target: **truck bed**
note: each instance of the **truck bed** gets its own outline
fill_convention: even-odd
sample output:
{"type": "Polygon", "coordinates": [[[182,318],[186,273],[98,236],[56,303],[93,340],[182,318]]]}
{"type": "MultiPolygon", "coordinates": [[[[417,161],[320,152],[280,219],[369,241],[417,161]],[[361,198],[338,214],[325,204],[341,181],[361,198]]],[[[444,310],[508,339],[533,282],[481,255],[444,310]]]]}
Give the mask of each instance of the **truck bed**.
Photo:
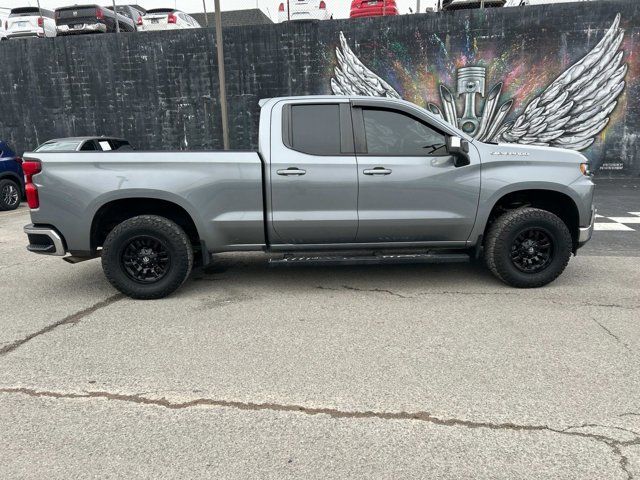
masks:
{"type": "Polygon", "coordinates": [[[224,152],[155,152],[136,151],[128,152],[24,153],[25,160],[36,159],[42,162],[42,171],[36,178],[41,207],[31,211],[33,224],[53,224],[66,240],[68,251],[85,253],[92,250],[91,239],[92,221],[100,209],[123,197],[144,199],[148,197],[165,200],[180,206],[191,216],[201,237],[210,251],[242,249],[260,249],[265,245],[262,163],[258,153],[246,151],[224,152]]]}

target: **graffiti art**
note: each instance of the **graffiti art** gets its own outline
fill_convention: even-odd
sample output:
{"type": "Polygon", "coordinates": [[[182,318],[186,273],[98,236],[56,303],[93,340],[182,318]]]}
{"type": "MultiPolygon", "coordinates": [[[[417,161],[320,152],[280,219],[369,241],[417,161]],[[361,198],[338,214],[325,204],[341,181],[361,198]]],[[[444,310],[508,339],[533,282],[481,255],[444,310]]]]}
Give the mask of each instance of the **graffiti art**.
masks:
{"type": "MultiPolygon", "coordinates": [[[[539,95],[529,102],[520,115],[513,121],[505,121],[514,104],[514,99],[501,101],[504,82],[496,83],[486,95],[486,68],[479,65],[467,65],[459,67],[456,72],[457,82],[455,92],[464,102],[461,114],[456,101],[456,96],[447,85],[439,84],[440,105],[428,101],[426,106],[433,115],[461,129],[471,136],[480,140],[532,145],[551,146],[580,150],[588,148],[607,125],[625,86],[625,77],[628,67],[623,61],[624,53],[621,47],[625,32],[620,26],[620,14],[618,14],[600,42],[581,59],[574,63],[562,73],[539,95]],[[477,96],[484,98],[483,108],[478,112],[477,96]]],[[[397,90],[371,70],[355,55],[341,31],[336,54],[337,63],[331,83],[331,89],[334,95],[357,95],[402,98],[397,90]]]]}

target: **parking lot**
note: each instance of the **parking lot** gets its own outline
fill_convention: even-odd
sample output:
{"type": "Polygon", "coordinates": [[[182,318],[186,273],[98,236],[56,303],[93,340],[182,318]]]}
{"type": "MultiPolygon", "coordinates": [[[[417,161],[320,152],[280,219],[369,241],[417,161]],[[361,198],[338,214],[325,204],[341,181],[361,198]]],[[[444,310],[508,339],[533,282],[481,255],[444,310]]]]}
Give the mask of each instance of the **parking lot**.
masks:
{"type": "Polygon", "coordinates": [[[106,281],[97,259],[71,266],[57,258],[28,254],[22,228],[29,221],[27,208],[0,214],[0,478],[422,478],[530,478],[629,479],[640,476],[640,226],[640,183],[604,181],[597,186],[600,223],[618,223],[624,227],[602,227],[556,282],[540,290],[517,290],[502,285],[483,269],[471,264],[270,268],[262,255],[225,255],[212,273],[196,272],[178,293],[161,301],[137,302],[118,294],[106,281]]]}

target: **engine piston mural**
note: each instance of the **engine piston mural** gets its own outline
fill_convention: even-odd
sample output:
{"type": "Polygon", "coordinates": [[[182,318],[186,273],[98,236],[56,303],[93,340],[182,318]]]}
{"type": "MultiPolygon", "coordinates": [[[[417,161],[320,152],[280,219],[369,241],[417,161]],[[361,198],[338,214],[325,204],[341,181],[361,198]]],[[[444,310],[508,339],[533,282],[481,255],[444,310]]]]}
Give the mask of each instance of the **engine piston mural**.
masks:
{"type": "MultiPolygon", "coordinates": [[[[620,26],[620,14],[618,14],[609,28],[594,48],[571,65],[536,96],[532,98],[520,114],[512,121],[506,121],[516,100],[502,98],[508,81],[518,81],[509,74],[505,80],[494,85],[487,91],[487,62],[471,63],[465,54],[456,59],[456,76],[455,89],[438,80],[439,105],[428,99],[422,102],[433,114],[480,140],[558,147],[583,150],[591,146],[608,124],[624,89],[627,70],[622,47],[625,32],[620,26]],[[485,101],[479,109],[479,98],[485,101]]],[[[352,50],[344,35],[340,31],[331,88],[335,95],[358,95],[402,98],[397,90],[363,63],[352,50]]],[[[443,55],[450,55],[442,44],[443,55]]]]}

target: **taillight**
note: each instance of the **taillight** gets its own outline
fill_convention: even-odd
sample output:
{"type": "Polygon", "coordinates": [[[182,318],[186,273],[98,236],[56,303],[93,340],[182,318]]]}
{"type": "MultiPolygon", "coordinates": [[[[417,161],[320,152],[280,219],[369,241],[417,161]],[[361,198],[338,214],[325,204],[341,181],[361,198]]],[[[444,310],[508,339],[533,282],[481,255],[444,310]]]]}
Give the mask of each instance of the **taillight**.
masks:
{"type": "Polygon", "coordinates": [[[37,187],[32,180],[33,175],[41,172],[42,165],[40,161],[27,160],[22,163],[22,166],[25,178],[25,190],[28,204],[30,209],[35,209],[39,208],[39,199],[37,187]]]}
{"type": "Polygon", "coordinates": [[[44,25],[44,21],[43,17],[39,17],[37,22],[38,26],[39,27],[43,27],[44,25]]]}
{"type": "Polygon", "coordinates": [[[285,7],[284,3],[280,3],[278,10],[279,12],[283,12],[285,11],[285,7]]]}
{"type": "Polygon", "coordinates": [[[167,19],[168,23],[172,24],[176,24],[177,22],[177,16],[172,13],[169,13],[167,19]]]}
{"type": "Polygon", "coordinates": [[[319,8],[320,9],[324,10],[325,8],[326,10],[326,3],[324,1],[320,1],[319,8]]]}
{"type": "Polygon", "coordinates": [[[139,26],[143,25],[143,23],[142,16],[139,16],[137,20],[137,25],[139,26]]]}
{"type": "Polygon", "coordinates": [[[99,20],[103,20],[104,18],[104,13],[102,9],[100,8],[96,8],[96,19],[99,20]]]}

